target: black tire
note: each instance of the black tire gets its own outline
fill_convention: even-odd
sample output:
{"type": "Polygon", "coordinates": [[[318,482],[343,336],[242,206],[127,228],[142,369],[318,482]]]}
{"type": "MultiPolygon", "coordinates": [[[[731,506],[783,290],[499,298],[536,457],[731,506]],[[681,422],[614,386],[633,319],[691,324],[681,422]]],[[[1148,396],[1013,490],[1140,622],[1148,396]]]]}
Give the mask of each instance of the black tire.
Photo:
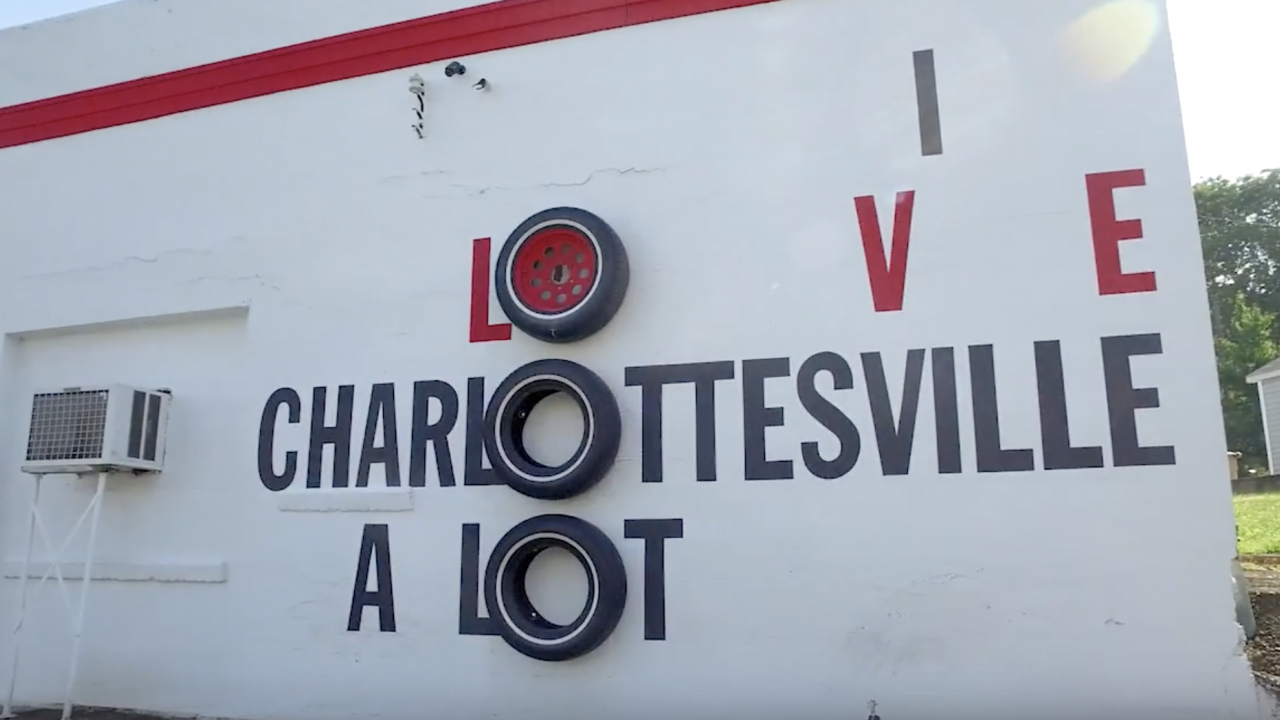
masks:
{"type": "MultiPolygon", "coordinates": [[[[510,235],[500,251],[495,270],[494,288],[499,304],[513,325],[531,337],[550,343],[566,343],[580,341],[596,333],[609,323],[621,307],[629,285],[630,273],[627,253],[617,234],[604,220],[585,210],[560,206],[537,213],[520,224],[510,235]],[[555,233],[561,233],[572,242],[579,242],[594,255],[594,275],[590,277],[588,286],[575,285],[579,269],[572,265],[572,257],[554,268],[574,268],[555,281],[548,280],[537,292],[548,297],[548,303],[556,296],[570,303],[579,289],[582,300],[571,306],[559,309],[533,307],[531,298],[522,299],[517,287],[535,293],[520,280],[521,272],[533,272],[523,264],[525,259],[534,257],[518,254],[526,245],[543,240],[555,233]]],[[[557,260],[552,258],[546,267],[549,271],[557,260]]],[[[577,258],[588,253],[573,253],[577,258]]]]}
{"type": "Polygon", "coordinates": [[[604,643],[617,627],[626,605],[627,579],[625,565],[616,547],[599,528],[579,518],[563,515],[542,515],[521,522],[501,538],[492,552],[485,571],[485,599],[489,614],[505,642],[520,653],[538,660],[553,662],[567,661],[590,653],[604,643]],[[558,625],[541,616],[529,600],[525,583],[529,566],[538,554],[555,546],[567,550],[581,563],[588,576],[588,599],[578,618],[567,626],[558,625]]]}
{"type": "Polygon", "coordinates": [[[563,359],[544,359],[527,364],[506,377],[495,391],[486,410],[483,432],[485,448],[496,476],[514,490],[529,497],[544,500],[559,500],[581,495],[601,481],[613,465],[621,442],[621,417],[617,401],[605,382],[588,368],[563,359]],[[570,459],[555,468],[543,465],[529,456],[523,441],[524,424],[535,405],[556,392],[564,392],[577,403],[584,417],[584,434],[578,448],[570,459]]]}

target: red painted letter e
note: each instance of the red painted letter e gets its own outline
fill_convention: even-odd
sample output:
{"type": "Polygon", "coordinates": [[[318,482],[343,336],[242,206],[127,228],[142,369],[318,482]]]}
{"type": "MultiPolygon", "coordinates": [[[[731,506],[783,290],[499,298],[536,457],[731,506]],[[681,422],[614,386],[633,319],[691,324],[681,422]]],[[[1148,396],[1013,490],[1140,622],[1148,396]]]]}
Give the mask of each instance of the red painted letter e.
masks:
{"type": "Polygon", "coordinates": [[[1142,222],[1137,219],[1117,220],[1114,193],[1119,188],[1145,186],[1145,171],[1140,169],[1086,175],[1087,194],[1092,227],[1093,240],[1099,295],[1111,295],[1157,291],[1155,272],[1124,273],[1121,267],[1119,244],[1123,241],[1143,238],[1142,222]]]}

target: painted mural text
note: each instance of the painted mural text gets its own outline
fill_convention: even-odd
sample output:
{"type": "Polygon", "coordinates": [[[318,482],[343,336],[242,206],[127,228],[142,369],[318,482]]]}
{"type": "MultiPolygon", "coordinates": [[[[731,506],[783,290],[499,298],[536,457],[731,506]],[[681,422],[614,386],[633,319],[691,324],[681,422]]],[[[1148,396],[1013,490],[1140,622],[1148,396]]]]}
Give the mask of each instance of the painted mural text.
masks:
{"type": "MultiPolygon", "coordinates": [[[[1062,340],[1043,340],[1021,347],[986,344],[912,348],[903,353],[863,352],[853,356],[823,351],[798,360],[787,356],[625,367],[622,382],[639,408],[640,483],[726,481],[726,460],[716,442],[726,432],[741,433],[741,455],[732,461],[731,479],[748,482],[846,478],[861,467],[885,477],[912,474],[1012,473],[1176,465],[1178,452],[1154,430],[1139,435],[1139,413],[1160,408],[1160,389],[1135,382],[1134,365],[1165,351],[1160,333],[1100,337],[1088,352],[1099,362],[1101,373],[1068,372],[1062,340]],[[676,478],[664,460],[664,428],[674,418],[692,431],[693,463],[676,478]],[[1009,413],[1038,420],[1038,442],[1010,429],[1009,413]],[[931,447],[923,466],[917,458],[917,431],[932,420],[931,447]],[[798,421],[807,429],[786,439],[777,431],[798,421]],[[731,420],[724,418],[726,401],[736,407],[731,420]],[[1082,427],[1101,432],[1083,440],[1082,427]],[[1102,424],[1079,419],[1106,417],[1102,424]]],[[[463,384],[440,380],[276,389],[263,405],[257,455],[260,480],[269,491],[281,492],[301,482],[308,489],[385,486],[410,488],[502,485],[488,465],[481,433],[489,395],[500,378],[470,377],[463,384]]],[[[883,218],[874,195],[857,196],[853,202],[874,312],[899,314],[909,307],[908,270],[917,192],[899,191],[883,218]]],[[[1118,218],[1116,192],[1146,185],[1144,170],[1088,174],[1084,181],[1098,296],[1114,296],[1157,291],[1153,271],[1123,267],[1120,244],[1144,237],[1141,220],[1118,218]]],[[[389,525],[368,523],[363,529],[350,598],[347,630],[358,633],[374,615],[380,632],[397,632],[389,525]]],[[[643,602],[645,640],[667,639],[665,561],[668,542],[685,536],[682,519],[633,519],[624,521],[623,536],[644,543],[643,602]]],[[[460,635],[493,636],[500,632],[482,591],[489,562],[482,551],[480,523],[460,526],[458,628],[460,635]]],[[[473,241],[469,329],[471,343],[511,340],[512,325],[490,318],[491,239],[473,241]]],[[[925,102],[922,106],[922,152],[941,155],[941,136],[925,102]]],[[[929,81],[932,57],[917,55],[918,68],[929,81]]]]}
{"type": "MultiPolygon", "coordinates": [[[[1085,189],[1093,246],[1098,295],[1105,296],[1157,291],[1156,275],[1151,271],[1127,271],[1122,268],[1120,249],[1121,242],[1143,239],[1143,227],[1140,219],[1121,219],[1117,217],[1116,192],[1146,185],[1146,174],[1142,168],[1085,175],[1085,189]]],[[[905,190],[897,193],[893,203],[892,224],[885,229],[877,208],[877,198],[871,194],[853,199],[874,311],[878,313],[902,312],[905,302],[909,253],[917,201],[917,191],[905,190]]],[[[508,341],[512,336],[511,324],[490,321],[490,284],[491,238],[481,238],[473,241],[472,272],[469,327],[471,343],[508,341]]],[[[927,154],[941,154],[941,138],[932,134],[922,138],[927,154]]],[[[931,67],[932,60],[930,55],[921,61],[931,67]]]]}
{"type": "MultiPolygon", "coordinates": [[[[366,524],[363,530],[349,607],[347,630],[355,633],[363,629],[366,612],[376,614],[378,631],[396,633],[396,601],[392,571],[390,530],[388,524],[366,524]]],[[[648,641],[663,641],[667,637],[666,614],[666,547],[668,541],[683,538],[684,522],[680,519],[630,519],[623,523],[624,538],[643,541],[643,593],[642,597],[644,638],[648,641]]],[[[458,634],[474,636],[496,636],[495,619],[486,611],[482,613],[481,579],[485,568],[481,550],[481,525],[471,523],[462,525],[460,548],[460,589],[458,609],[458,634]]]]}
{"type": "MultiPolygon", "coordinates": [[[[1134,386],[1132,364],[1136,358],[1164,352],[1159,333],[1103,337],[1097,345],[1105,387],[1095,393],[1066,377],[1061,342],[1054,340],[1033,343],[1034,388],[999,381],[996,348],[991,344],[910,349],[901,361],[891,361],[879,352],[864,352],[852,360],[834,352],[820,352],[797,363],[786,357],[626,367],[624,384],[639,392],[642,483],[668,481],[663,462],[663,416],[692,411],[695,450],[694,481],[713,482],[721,479],[716,394],[733,386],[741,405],[742,479],[746,481],[789,481],[802,474],[831,481],[851,474],[871,446],[885,477],[910,474],[920,407],[931,402],[935,426],[936,465],[922,470],[945,474],[1103,468],[1109,456],[1111,467],[1174,465],[1175,447],[1139,438],[1137,412],[1160,407],[1158,388],[1134,386]],[[770,440],[770,431],[788,423],[788,408],[766,402],[766,390],[789,385],[802,411],[838,441],[838,450],[822,453],[816,436],[792,448],[770,440]],[[1106,444],[1077,445],[1070,434],[1069,396],[1077,403],[1103,402],[1110,429],[1106,444]],[[1038,447],[1009,447],[1002,431],[1001,408],[1034,401],[1041,435],[1038,447]],[[676,385],[693,385],[693,408],[672,405],[664,391],[676,385]],[[846,410],[851,391],[870,416],[870,428],[859,428],[846,410]],[[967,379],[958,370],[958,354],[967,359],[967,379]],[[971,422],[961,423],[961,406],[971,410],[971,422]],[[900,394],[889,390],[901,377],[900,394]],[[967,459],[961,449],[966,445],[973,450],[967,459]],[[924,393],[926,374],[931,397],[924,393]],[[819,390],[820,380],[832,390],[819,390]]],[[[468,378],[463,392],[443,380],[376,384],[369,388],[367,405],[356,408],[356,386],[315,387],[305,394],[288,387],[275,390],[264,405],[258,435],[258,474],[266,489],[281,492],[300,480],[309,488],[367,487],[376,467],[389,487],[413,487],[499,484],[486,464],[481,434],[486,378],[468,378]],[[305,441],[285,445],[276,435],[289,425],[305,428],[305,441]],[[462,472],[454,469],[460,451],[462,472]]]]}

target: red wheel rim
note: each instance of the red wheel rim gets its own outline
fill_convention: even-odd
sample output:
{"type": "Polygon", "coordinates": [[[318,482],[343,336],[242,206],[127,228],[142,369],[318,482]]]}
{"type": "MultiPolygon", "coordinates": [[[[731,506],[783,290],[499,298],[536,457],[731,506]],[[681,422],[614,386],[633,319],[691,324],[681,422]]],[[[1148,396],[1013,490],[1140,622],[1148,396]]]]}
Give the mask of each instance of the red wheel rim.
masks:
{"type": "Polygon", "coordinates": [[[586,299],[596,280],[598,273],[598,264],[595,249],[590,239],[578,230],[564,226],[554,226],[537,231],[526,239],[513,256],[511,276],[514,293],[520,302],[534,312],[545,314],[561,314],[578,306],[586,299]]]}

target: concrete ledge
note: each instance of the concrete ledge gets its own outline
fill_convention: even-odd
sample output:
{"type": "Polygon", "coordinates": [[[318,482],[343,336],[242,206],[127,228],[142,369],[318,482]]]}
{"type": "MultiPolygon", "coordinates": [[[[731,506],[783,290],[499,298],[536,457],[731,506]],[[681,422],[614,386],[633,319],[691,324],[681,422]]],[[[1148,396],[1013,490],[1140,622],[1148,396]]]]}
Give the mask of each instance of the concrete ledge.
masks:
{"type": "Polygon", "coordinates": [[[19,340],[37,340],[95,333],[118,331],[146,327],[178,326],[195,323],[213,322],[231,319],[246,320],[251,309],[247,303],[238,304],[196,308],[160,314],[92,319],[74,323],[22,328],[7,332],[7,336],[19,340]]]}
{"type": "Polygon", "coordinates": [[[1280,491],[1280,476],[1272,475],[1264,476],[1249,476],[1236,479],[1231,482],[1232,492],[1237,495],[1264,494],[1280,491]]]}
{"type": "MultiPolygon", "coordinates": [[[[228,569],[226,562],[196,563],[139,563],[95,561],[93,565],[92,580],[97,581],[183,583],[226,583],[228,569]]],[[[39,580],[49,570],[49,581],[55,579],[48,560],[33,557],[27,574],[28,578],[39,580]]],[[[84,576],[84,562],[66,562],[60,564],[62,578],[69,580],[81,580],[84,576]]],[[[5,578],[20,578],[22,567],[21,560],[6,560],[3,569],[5,578]]]]}
{"type": "Polygon", "coordinates": [[[275,495],[278,509],[287,512],[407,512],[413,509],[413,490],[406,488],[307,489],[281,492],[275,495]]]}

